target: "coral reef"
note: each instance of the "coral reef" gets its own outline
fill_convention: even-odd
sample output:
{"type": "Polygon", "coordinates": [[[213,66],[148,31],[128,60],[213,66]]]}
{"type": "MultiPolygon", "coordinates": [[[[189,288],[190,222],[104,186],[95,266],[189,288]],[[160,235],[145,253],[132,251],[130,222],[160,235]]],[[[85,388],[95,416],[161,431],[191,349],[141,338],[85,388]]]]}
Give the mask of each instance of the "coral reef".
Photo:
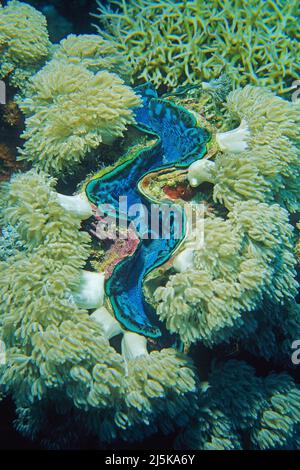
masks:
{"type": "Polygon", "coordinates": [[[205,2],[201,0],[185,1],[175,1],[143,0],[118,2],[111,0],[108,6],[98,1],[99,15],[96,15],[98,32],[105,38],[114,37],[117,42],[122,45],[133,67],[135,79],[150,80],[157,86],[165,86],[172,88],[199,81],[218,76],[225,71],[235,84],[250,84],[268,86],[279,93],[285,93],[299,76],[299,60],[295,59],[299,56],[299,45],[295,17],[299,11],[299,4],[297,0],[287,2],[282,0],[258,2],[254,0],[247,2],[240,0],[227,0],[223,2],[216,0],[205,2]]]}
{"type": "Polygon", "coordinates": [[[134,121],[132,108],[138,106],[140,101],[137,95],[116,75],[104,70],[95,74],[81,65],[59,60],[52,60],[39,72],[32,79],[28,87],[25,98],[20,98],[18,103],[26,118],[25,122],[26,128],[22,136],[26,141],[20,152],[20,158],[33,162],[35,167],[56,175],[62,172],[72,171],[73,167],[80,162],[89,151],[96,148],[102,143],[110,143],[117,137],[122,136],[128,125],[134,121]]]}
{"type": "Polygon", "coordinates": [[[177,447],[187,449],[216,450],[230,450],[253,449],[261,450],[282,449],[299,449],[300,403],[300,389],[287,373],[273,373],[265,377],[258,377],[252,367],[241,361],[232,360],[215,366],[209,377],[206,389],[201,398],[200,411],[193,424],[180,434],[177,439],[177,447]]]}
{"type": "MultiPolygon", "coordinates": [[[[89,235],[80,230],[81,217],[66,209],[54,189],[55,181],[33,171],[15,176],[3,189],[1,224],[12,224],[23,244],[23,249],[1,263],[0,289],[1,293],[1,311],[0,324],[1,338],[7,347],[7,363],[1,377],[1,382],[5,389],[14,399],[17,409],[17,426],[20,431],[31,438],[37,438],[49,433],[45,444],[52,447],[74,445],[73,432],[79,438],[87,433],[94,435],[102,442],[109,441],[119,435],[124,439],[140,438],[159,429],[169,432],[179,423],[184,426],[196,408],[196,380],[189,359],[175,350],[165,350],[148,353],[145,338],[138,335],[124,334],[121,356],[109,343],[111,328],[107,327],[109,318],[116,323],[107,311],[105,316],[99,309],[89,317],[88,312],[78,307],[76,300],[78,291],[89,287],[87,283],[81,284],[82,270],[89,255],[89,235]],[[53,409],[51,429],[47,429],[50,409],[53,409]],[[55,425],[54,415],[58,418],[55,425]]],[[[82,291],[81,300],[88,297],[82,291]]],[[[122,329],[118,328],[113,334],[118,334],[122,329]]],[[[73,203],[78,206],[78,198],[73,203]]],[[[92,294],[96,286],[94,280],[92,294]]]]}
{"type": "Polygon", "coordinates": [[[26,87],[28,78],[43,66],[49,54],[51,44],[48,37],[46,18],[38,11],[29,5],[15,0],[11,0],[5,7],[0,6],[0,50],[1,54],[0,65],[0,78],[4,78],[8,77],[10,84],[22,90],[26,87]]]}
{"type": "MultiPolygon", "coordinates": [[[[165,0],[98,1],[97,27],[100,34],[69,34],[80,30],[80,13],[70,14],[60,0],[42,5],[36,0],[31,1],[52,19],[51,37],[69,35],[58,44],[50,44],[44,15],[27,4],[12,0],[0,7],[0,78],[6,90],[6,104],[1,104],[0,194],[0,401],[4,395],[13,404],[16,430],[40,446],[53,449],[95,447],[128,447],[155,434],[160,441],[164,434],[180,449],[222,450],[253,449],[300,449],[300,394],[296,367],[300,361],[299,244],[295,228],[299,227],[300,133],[300,100],[285,101],[299,76],[299,33],[297,29],[298,2],[245,0],[165,0]],[[101,232],[106,216],[115,215],[116,233],[101,232]],[[21,132],[25,142],[15,159],[21,132]],[[126,195],[126,209],[118,203],[126,195]]],[[[73,3],[74,10],[90,3],[81,0],[73,3]]]]}
{"type": "MultiPolygon", "coordinates": [[[[217,133],[216,137],[220,150],[214,160],[199,160],[190,165],[187,177],[191,186],[199,188],[200,195],[203,183],[213,183],[212,194],[215,202],[223,204],[230,213],[206,217],[204,227],[204,246],[197,247],[194,234],[187,239],[182,251],[173,261],[173,267],[178,274],[170,274],[168,281],[157,289],[154,295],[158,314],[166,323],[169,330],[178,333],[186,344],[200,340],[209,347],[238,337],[247,344],[246,339],[256,332],[256,353],[269,358],[272,354],[279,357],[283,351],[290,353],[280,340],[275,347],[274,324],[270,311],[278,309],[277,305],[282,305],[297,296],[297,288],[293,239],[293,228],[289,223],[289,212],[299,211],[299,194],[297,188],[300,174],[299,135],[299,103],[291,103],[275,96],[267,90],[257,87],[247,86],[230,93],[227,99],[227,126],[240,123],[238,128],[230,131],[217,133]],[[266,343],[267,325],[269,325],[269,339],[266,343]],[[266,344],[270,344],[269,352],[266,344]]],[[[288,309],[283,325],[295,324],[295,309],[288,309]]],[[[291,327],[281,330],[286,341],[291,339],[291,327]]],[[[299,331],[299,325],[296,321],[295,338],[299,331]]],[[[281,316],[274,313],[274,319],[281,316]]]]}

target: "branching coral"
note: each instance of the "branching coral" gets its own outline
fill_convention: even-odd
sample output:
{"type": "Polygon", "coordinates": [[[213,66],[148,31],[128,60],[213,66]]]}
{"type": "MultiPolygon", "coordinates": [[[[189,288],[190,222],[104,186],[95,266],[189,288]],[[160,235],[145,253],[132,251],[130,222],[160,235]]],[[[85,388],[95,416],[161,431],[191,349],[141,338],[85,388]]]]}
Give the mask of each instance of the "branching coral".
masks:
{"type": "Polygon", "coordinates": [[[204,228],[204,246],[193,249],[193,267],[187,265],[186,269],[175,275],[171,275],[165,287],[159,287],[155,293],[158,314],[170,331],[179,333],[185,344],[200,340],[209,346],[232,339],[238,331],[241,338],[253,333],[258,325],[255,315],[249,313],[260,307],[262,300],[266,297],[282,303],[284,299],[292,298],[297,293],[295,277],[292,237],[292,228],[288,222],[288,213],[277,205],[270,205],[249,201],[235,204],[227,220],[215,216],[205,219],[204,228]]]}
{"type": "Polygon", "coordinates": [[[300,390],[291,377],[285,373],[277,374],[273,373],[264,378],[256,376],[254,369],[245,363],[236,360],[232,360],[214,367],[209,379],[209,384],[206,391],[202,396],[200,412],[193,425],[188,427],[177,439],[178,447],[189,449],[222,450],[253,449],[265,450],[276,449],[298,449],[299,443],[300,409],[299,403],[300,395],[300,390]]]}
{"type": "Polygon", "coordinates": [[[57,49],[53,55],[53,59],[75,64],[79,64],[91,71],[95,73],[104,70],[115,73],[119,76],[124,79],[125,82],[129,82],[131,73],[130,67],[124,54],[119,45],[110,41],[104,40],[100,35],[81,35],[77,36],[72,34],[61,41],[57,49]]]}
{"type": "Polygon", "coordinates": [[[48,56],[51,45],[48,36],[46,18],[38,11],[29,5],[18,1],[12,0],[4,7],[0,7],[0,51],[1,55],[0,64],[0,78],[8,77],[11,84],[21,89],[26,87],[28,78],[43,66],[48,56]]]}
{"type": "Polygon", "coordinates": [[[274,95],[269,91],[263,88],[248,86],[230,93],[227,100],[227,107],[230,122],[241,121],[241,125],[235,130],[217,134],[216,138],[222,151],[217,157],[215,163],[210,163],[209,176],[203,167],[209,164],[202,160],[190,167],[189,176],[190,183],[195,186],[207,181],[214,183],[213,197],[217,201],[222,203],[230,210],[237,201],[252,199],[263,202],[277,202],[290,211],[300,210],[300,203],[298,185],[300,174],[299,126],[300,122],[300,108],[299,103],[288,102],[274,95]]]}
{"type": "Polygon", "coordinates": [[[109,338],[123,331],[115,326],[115,321],[101,305],[103,300],[97,291],[102,282],[98,273],[93,273],[93,303],[88,295],[91,275],[82,272],[89,254],[89,235],[80,230],[81,214],[60,204],[61,199],[54,190],[55,181],[32,171],[15,177],[4,188],[2,202],[3,208],[2,223],[12,223],[24,245],[22,250],[0,264],[1,272],[0,282],[1,302],[0,332],[7,349],[7,363],[0,381],[14,398],[18,411],[17,425],[19,430],[32,438],[48,435],[47,446],[57,446],[58,442],[53,442],[53,435],[64,436],[59,446],[70,445],[65,439],[90,433],[103,441],[109,441],[120,435],[123,439],[137,438],[154,432],[159,428],[167,431],[179,421],[184,424],[197,407],[195,389],[196,381],[189,359],[173,350],[165,350],[148,353],[145,345],[136,353],[138,342],[135,334],[133,339],[126,337],[122,356],[109,344],[109,338]],[[90,317],[78,304],[84,308],[99,307],[90,317]],[[48,410],[52,410],[51,425],[48,420],[48,410]]]}
{"type": "Polygon", "coordinates": [[[28,87],[25,99],[20,99],[19,104],[26,117],[26,127],[23,137],[26,141],[24,146],[20,153],[22,158],[33,162],[36,167],[56,175],[62,171],[71,171],[74,166],[80,162],[87,152],[98,147],[100,143],[111,143],[113,139],[123,135],[127,125],[134,122],[132,109],[141,103],[138,97],[117,75],[104,71],[94,74],[79,64],[74,64],[58,60],[53,60],[34,76],[28,87]]]}
{"type": "Polygon", "coordinates": [[[243,0],[227,0],[223,2],[216,0],[206,2],[202,0],[184,1],[175,1],[143,0],[124,2],[111,1],[112,8],[102,5],[99,1],[98,30],[105,38],[113,38],[122,45],[134,69],[135,77],[139,79],[150,80],[156,85],[165,85],[171,88],[211,77],[212,71],[215,77],[225,71],[236,84],[252,83],[268,86],[280,93],[284,93],[299,76],[299,45],[295,18],[299,15],[299,2],[295,0],[287,2],[282,0],[258,2],[254,0],[247,2],[243,0]]]}

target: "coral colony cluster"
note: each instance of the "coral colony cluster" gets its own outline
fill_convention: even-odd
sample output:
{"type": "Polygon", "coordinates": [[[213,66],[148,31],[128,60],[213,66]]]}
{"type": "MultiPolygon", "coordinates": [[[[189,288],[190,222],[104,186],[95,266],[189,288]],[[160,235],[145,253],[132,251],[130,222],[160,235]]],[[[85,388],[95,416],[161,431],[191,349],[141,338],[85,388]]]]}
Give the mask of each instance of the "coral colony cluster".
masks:
{"type": "Polygon", "coordinates": [[[244,85],[248,83],[255,85],[266,86],[279,93],[283,93],[299,75],[300,64],[299,59],[299,31],[295,23],[300,8],[298,0],[247,0],[210,0],[205,2],[201,0],[164,0],[130,0],[113,0],[104,5],[98,0],[99,14],[94,15],[97,19],[96,26],[100,34],[107,39],[113,38],[121,45],[133,68],[135,79],[150,80],[157,86],[175,87],[179,85],[197,82],[211,78],[212,70],[218,77],[224,70],[235,84],[244,85]]]}
{"type": "MultiPolygon", "coordinates": [[[[1,105],[1,130],[9,125],[16,133],[17,158],[1,182],[0,251],[0,338],[6,357],[0,364],[0,397],[10,397],[15,406],[17,431],[45,448],[78,448],[89,438],[99,448],[127,441],[131,447],[151,436],[169,435],[174,449],[300,449],[300,387],[297,383],[298,354],[294,346],[300,338],[300,311],[297,274],[300,251],[298,240],[300,200],[300,101],[291,99],[290,93],[299,73],[299,1],[182,1],[134,0],[102,4],[92,20],[97,22],[95,34],[70,35],[57,44],[50,43],[45,16],[30,5],[13,0],[0,8],[0,75],[10,93],[10,105],[1,105]],[[160,233],[170,208],[168,237],[160,233]],[[159,208],[155,225],[146,221],[159,208]]],[[[5,138],[1,136],[0,159],[12,162],[5,138]]]]}

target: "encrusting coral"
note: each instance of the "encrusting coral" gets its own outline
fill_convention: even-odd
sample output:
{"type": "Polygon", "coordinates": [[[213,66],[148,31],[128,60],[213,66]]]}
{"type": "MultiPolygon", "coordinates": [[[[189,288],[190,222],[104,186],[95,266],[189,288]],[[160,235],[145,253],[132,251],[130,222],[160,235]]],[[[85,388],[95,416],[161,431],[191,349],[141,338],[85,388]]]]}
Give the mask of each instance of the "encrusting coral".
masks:
{"type": "MultiPolygon", "coordinates": [[[[80,289],[87,290],[87,281],[81,286],[82,271],[89,255],[89,234],[80,230],[82,204],[75,196],[74,203],[80,209],[69,211],[61,203],[61,199],[54,190],[55,181],[33,171],[16,176],[2,188],[2,225],[12,224],[23,244],[22,248],[1,263],[0,289],[1,293],[1,309],[0,326],[1,338],[6,345],[7,363],[1,378],[2,384],[15,401],[18,413],[17,428],[32,439],[49,432],[49,446],[57,446],[58,442],[52,442],[51,431],[59,440],[60,424],[63,419],[63,437],[59,446],[74,444],[66,441],[66,436],[75,433],[78,439],[85,433],[89,433],[99,438],[101,442],[111,440],[118,435],[124,439],[137,439],[161,429],[167,432],[179,422],[185,424],[196,408],[196,379],[189,359],[175,350],[165,350],[148,353],[145,344],[140,348],[138,335],[124,338],[123,355],[119,354],[109,343],[109,338],[122,331],[117,328],[111,329],[108,324],[116,322],[102,307],[103,297],[98,296],[98,311],[90,316],[75,303],[80,289]],[[53,423],[48,430],[48,411],[51,407],[57,419],[57,430],[53,423]]],[[[81,295],[81,304],[86,296],[81,295]]]]}
{"type": "Polygon", "coordinates": [[[121,78],[105,70],[93,73],[80,64],[75,64],[60,60],[52,60],[39,72],[32,79],[28,86],[25,98],[20,98],[18,103],[26,118],[25,123],[26,127],[22,136],[26,141],[20,152],[20,158],[33,162],[35,167],[56,175],[64,171],[68,172],[82,160],[86,153],[104,143],[110,143],[117,137],[122,136],[128,125],[134,122],[132,109],[140,104],[139,98],[130,87],[126,86],[121,78]]]}
{"type": "Polygon", "coordinates": [[[130,67],[121,48],[118,44],[111,41],[105,40],[99,35],[75,35],[71,34],[61,41],[53,55],[53,59],[74,64],[78,64],[95,73],[102,70],[106,70],[110,72],[115,73],[126,82],[130,82],[131,72],[130,67]]]}
{"type": "Polygon", "coordinates": [[[300,405],[299,406],[300,390],[288,373],[272,373],[265,377],[258,377],[252,367],[242,361],[232,360],[215,366],[209,377],[206,390],[201,397],[199,414],[191,424],[178,436],[176,444],[180,449],[227,450],[256,449],[260,450],[283,449],[299,449],[300,405]]]}
{"type": "Polygon", "coordinates": [[[263,2],[238,0],[227,0],[223,2],[216,0],[208,2],[202,0],[184,1],[136,0],[118,2],[111,0],[107,6],[98,1],[99,15],[96,14],[98,32],[105,38],[113,38],[122,45],[133,67],[135,78],[146,81],[150,80],[157,86],[163,85],[171,88],[211,78],[212,70],[215,78],[225,71],[234,83],[243,85],[247,83],[268,86],[279,93],[285,93],[299,76],[299,46],[296,19],[300,3],[296,0],[287,1],[281,0],[275,1],[269,0],[263,2]]]}
{"type": "Polygon", "coordinates": [[[51,45],[48,35],[46,19],[44,15],[29,5],[15,0],[11,0],[5,7],[0,6],[0,78],[4,78],[8,77],[10,84],[22,90],[26,87],[28,78],[43,66],[49,54],[51,45]]]}

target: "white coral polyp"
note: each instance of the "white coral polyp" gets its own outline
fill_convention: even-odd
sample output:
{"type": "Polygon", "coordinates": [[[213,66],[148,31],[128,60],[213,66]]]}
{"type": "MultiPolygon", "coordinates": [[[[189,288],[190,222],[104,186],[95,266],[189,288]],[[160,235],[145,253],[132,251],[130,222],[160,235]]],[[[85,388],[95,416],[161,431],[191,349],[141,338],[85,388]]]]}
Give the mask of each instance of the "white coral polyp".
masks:
{"type": "Polygon", "coordinates": [[[102,273],[91,272],[83,270],[81,274],[79,289],[73,293],[74,300],[79,307],[87,309],[96,309],[102,306],[104,301],[104,293],[105,295],[104,287],[105,275],[102,273]]]}
{"type": "Polygon", "coordinates": [[[194,248],[189,248],[185,249],[174,258],[173,264],[173,268],[174,268],[176,272],[184,272],[194,267],[193,258],[194,260],[194,248]]]}
{"type": "Polygon", "coordinates": [[[92,210],[91,206],[86,197],[84,193],[79,194],[74,196],[68,196],[58,193],[57,194],[58,202],[64,209],[82,220],[87,219],[92,216],[92,210]]]}
{"type": "Polygon", "coordinates": [[[201,183],[205,182],[214,183],[214,174],[213,169],[214,171],[215,165],[213,161],[207,160],[198,160],[194,162],[189,166],[188,171],[188,178],[189,184],[193,187],[198,187],[201,183]]]}
{"type": "Polygon", "coordinates": [[[122,354],[126,361],[132,360],[138,357],[143,356],[148,356],[147,345],[147,339],[143,336],[136,333],[130,332],[126,332],[123,337],[121,346],[122,350],[122,354]]]}
{"type": "Polygon", "coordinates": [[[103,329],[104,334],[107,339],[110,339],[124,332],[120,324],[109,312],[105,307],[101,307],[91,314],[90,318],[97,322],[99,324],[100,324],[103,329]]]}
{"type": "Polygon", "coordinates": [[[222,133],[216,133],[216,140],[218,144],[221,151],[225,151],[235,153],[239,153],[246,150],[248,147],[248,140],[251,136],[250,132],[249,127],[246,120],[242,119],[239,127],[230,131],[222,133]]]}

